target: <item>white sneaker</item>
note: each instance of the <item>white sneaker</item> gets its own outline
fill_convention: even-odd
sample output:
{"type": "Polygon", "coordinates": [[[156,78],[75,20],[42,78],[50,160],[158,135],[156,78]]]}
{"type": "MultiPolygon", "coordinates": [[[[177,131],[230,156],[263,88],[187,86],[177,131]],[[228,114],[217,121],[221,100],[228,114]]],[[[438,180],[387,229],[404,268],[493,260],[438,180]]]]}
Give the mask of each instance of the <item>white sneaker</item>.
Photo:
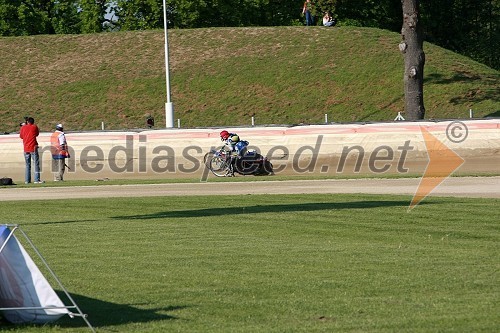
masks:
{"type": "Polygon", "coordinates": [[[36,181],[33,183],[38,184],[42,184],[46,182],[44,181],[36,181]]]}

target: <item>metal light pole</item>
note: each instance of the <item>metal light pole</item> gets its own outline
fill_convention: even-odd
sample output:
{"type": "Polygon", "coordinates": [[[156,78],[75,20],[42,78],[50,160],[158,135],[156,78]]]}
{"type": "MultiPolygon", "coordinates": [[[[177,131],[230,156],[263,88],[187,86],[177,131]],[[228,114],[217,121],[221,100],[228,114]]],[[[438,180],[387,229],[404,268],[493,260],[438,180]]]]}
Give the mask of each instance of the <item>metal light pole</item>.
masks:
{"type": "Polygon", "coordinates": [[[166,2],[167,1],[163,0],[164,20],[165,44],[165,63],[166,83],[166,87],[167,101],[165,104],[166,128],[173,128],[174,124],[174,115],[173,104],[170,99],[170,91],[169,68],[169,61],[168,42],[167,21],[167,17],[166,2]]]}

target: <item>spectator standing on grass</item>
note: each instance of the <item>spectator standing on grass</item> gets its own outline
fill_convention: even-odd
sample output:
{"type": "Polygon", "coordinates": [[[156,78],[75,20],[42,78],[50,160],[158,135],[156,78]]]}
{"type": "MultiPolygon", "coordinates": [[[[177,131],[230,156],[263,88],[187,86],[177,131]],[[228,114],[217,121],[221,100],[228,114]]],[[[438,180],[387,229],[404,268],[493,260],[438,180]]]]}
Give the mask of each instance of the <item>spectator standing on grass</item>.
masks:
{"type": "Polygon", "coordinates": [[[313,5],[311,1],[312,0],[306,0],[304,3],[302,13],[304,16],[305,14],[306,26],[310,26],[314,25],[314,18],[312,13],[313,11],[313,5]]]}
{"type": "Polygon", "coordinates": [[[66,139],[64,131],[62,124],[57,124],[55,132],[51,135],[51,143],[52,165],[52,170],[54,174],[54,181],[63,181],[66,163],[64,159],[69,158],[69,153],[66,139]]]}
{"type": "Polygon", "coordinates": [[[28,117],[25,125],[21,126],[20,131],[20,137],[23,141],[24,153],[26,169],[25,170],[25,184],[31,183],[31,166],[32,160],[34,165],[34,183],[38,184],[43,182],[40,178],[40,167],[38,149],[38,145],[37,138],[39,134],[39,130],[35,122],[34,118],[28,117]]]}

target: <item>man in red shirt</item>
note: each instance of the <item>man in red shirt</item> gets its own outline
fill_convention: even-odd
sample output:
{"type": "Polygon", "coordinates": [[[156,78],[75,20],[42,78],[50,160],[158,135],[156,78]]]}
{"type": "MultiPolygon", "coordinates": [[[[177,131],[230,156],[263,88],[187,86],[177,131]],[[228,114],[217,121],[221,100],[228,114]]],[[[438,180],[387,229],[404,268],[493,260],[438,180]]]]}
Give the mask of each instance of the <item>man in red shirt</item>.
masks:
{"type": "Polygon", "coordinates": [[[25,183],[28,184],[31,182],[31,162],[33,159],[34,167],[34,183],[38,184],[44,182],[40,180],[40,167],[39,160],[37,136],[39,135],[39,130],[33,118],[29,117],[25,125],[20,128],[20,137],[23,141],[25,161],[26,162],[25,179],[25,183]]]}

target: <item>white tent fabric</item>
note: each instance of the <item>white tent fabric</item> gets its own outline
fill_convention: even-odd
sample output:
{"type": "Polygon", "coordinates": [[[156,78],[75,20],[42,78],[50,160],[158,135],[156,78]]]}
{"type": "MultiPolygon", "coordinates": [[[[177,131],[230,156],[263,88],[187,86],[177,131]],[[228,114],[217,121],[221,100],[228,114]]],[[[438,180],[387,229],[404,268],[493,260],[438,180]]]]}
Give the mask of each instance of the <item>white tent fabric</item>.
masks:
{"type": "Polygon", "coordinates": [[[54,321],[58,319],[69,312],[61,300],[18,240],[8,226],[4,225],[0,225],[0,308],[8,308],[8,310],[3,310],[1,315],[8,321],[16,324],[25,323],[42,324],[54,321]]]}

